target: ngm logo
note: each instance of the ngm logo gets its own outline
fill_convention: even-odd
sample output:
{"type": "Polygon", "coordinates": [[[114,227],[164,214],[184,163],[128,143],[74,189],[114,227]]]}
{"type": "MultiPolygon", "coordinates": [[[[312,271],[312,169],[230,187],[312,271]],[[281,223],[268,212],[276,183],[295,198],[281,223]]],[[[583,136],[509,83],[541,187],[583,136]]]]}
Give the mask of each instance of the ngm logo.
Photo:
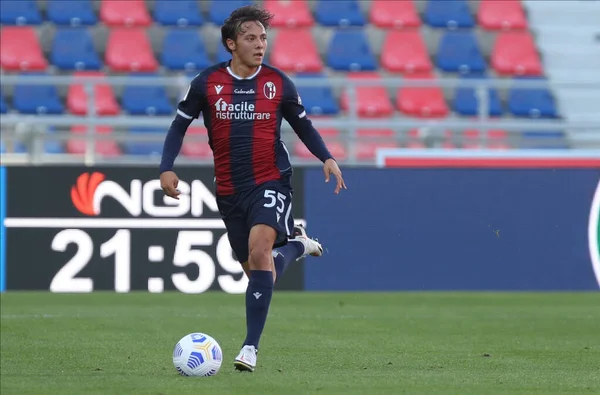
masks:
{"type": "Polygon", "coordinates": [[[227,103],[223,98],[219,98],[218,101],[214,103],[216,118],[226,120],[267,120],[271,118],[271,114],[269,112],[255,113],[255,105],[246,101],[234,104],[227,103]]]}
{"type": "Polygon", "coordinates": [[[592,202],[588,225],[588,242],[591,261],[598,285],[600,286],[600,180],[599,180],[592,202]]]}
{"type": "Polygon", "coordinates": [[[163,196],[163,205],[155,205],[155,193],[162,190],[159,180],[152,180],[145,182],[138,179],[131,180],[128,190],[116,182],[106,179],[105,174],[98,172],[81,174],[71,189],[71,199],[73,204],[78,211],[87,216],[101,216],[102,201],[107,198],[114,200],[133,217],[138,217],[144,214],[153,217],[181,217],[190,215],[194,217],[199,217],[203,215],[205,205],[211,212],[218,212],[215,195],[200,181],[195,179],[191,184],[179,181],[178,188],[181,193],[178,200],[163,196]]]}

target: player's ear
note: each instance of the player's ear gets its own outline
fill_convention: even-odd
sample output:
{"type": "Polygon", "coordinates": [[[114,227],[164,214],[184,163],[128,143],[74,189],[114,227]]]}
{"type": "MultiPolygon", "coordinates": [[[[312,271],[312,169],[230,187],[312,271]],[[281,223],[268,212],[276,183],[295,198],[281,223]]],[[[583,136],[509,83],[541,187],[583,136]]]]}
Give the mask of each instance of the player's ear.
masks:
{"type": "Polygon", "coordinates": [[[236,45],[235,41],[231,39],[227,39],[226,43],[227,43],[228,48],[232,51],[234,51],[236,49],[236,45]]]}

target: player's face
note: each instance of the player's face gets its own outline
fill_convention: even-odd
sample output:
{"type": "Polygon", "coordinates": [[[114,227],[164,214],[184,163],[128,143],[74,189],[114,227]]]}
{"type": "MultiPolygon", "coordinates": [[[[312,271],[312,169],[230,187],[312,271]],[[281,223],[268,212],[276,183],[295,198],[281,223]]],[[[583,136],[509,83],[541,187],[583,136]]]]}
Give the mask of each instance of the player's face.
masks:
{"type": "Polygon", "coordinates": [[[261,65],[267,49],[267,37],[265,29],[260,22],[247,22],[242,25],[242,33],[239,34],[235,43],[231,42],[229,46],[233,53],[239,60],[242,63],[248,67],[257,67],[261,65]]]}

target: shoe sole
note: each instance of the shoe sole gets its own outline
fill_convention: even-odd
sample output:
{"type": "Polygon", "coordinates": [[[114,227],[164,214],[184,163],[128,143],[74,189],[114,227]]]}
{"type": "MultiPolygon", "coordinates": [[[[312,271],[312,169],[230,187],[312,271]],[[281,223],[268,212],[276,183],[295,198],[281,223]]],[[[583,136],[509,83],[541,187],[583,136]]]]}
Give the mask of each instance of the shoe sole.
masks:
{"type": "Polygon", "coordinates": [[[236,360],[234,363],[235,370],[242,371],[254,372],[254,367],[251,366],[241,361],[236,360]]]}

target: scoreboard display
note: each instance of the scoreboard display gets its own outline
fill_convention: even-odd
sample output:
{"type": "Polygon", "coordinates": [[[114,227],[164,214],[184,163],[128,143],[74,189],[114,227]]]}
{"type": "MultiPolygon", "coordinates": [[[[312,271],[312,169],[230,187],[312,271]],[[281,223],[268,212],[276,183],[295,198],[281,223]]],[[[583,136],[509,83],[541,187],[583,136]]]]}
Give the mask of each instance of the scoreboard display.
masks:
{"type": "MultiPolygon", "coordinates": [[[[161,189],[157,168],[139,167],[11,167],[3,169],[3,276],[4,285],[7,290],[46,290],[63,293],[81,293],[103,290],[119,292],[142,291],[153,292],[176,291],[186,293],[200,293],[213,290],[235,293],[245,293],[248,280],[231,250],[224,224],[220,218],[215,199],[212,169],[204,167],[178,168],[180,200],[166,197],[161,189]]],[[[303,262],[291,266],[276,286],[280,289],[303,289],[303,262]]],[[[298,223],[303,223],[303,177],[296,172],[294,179],[295,199],[292,212],[298,223]]]]}

